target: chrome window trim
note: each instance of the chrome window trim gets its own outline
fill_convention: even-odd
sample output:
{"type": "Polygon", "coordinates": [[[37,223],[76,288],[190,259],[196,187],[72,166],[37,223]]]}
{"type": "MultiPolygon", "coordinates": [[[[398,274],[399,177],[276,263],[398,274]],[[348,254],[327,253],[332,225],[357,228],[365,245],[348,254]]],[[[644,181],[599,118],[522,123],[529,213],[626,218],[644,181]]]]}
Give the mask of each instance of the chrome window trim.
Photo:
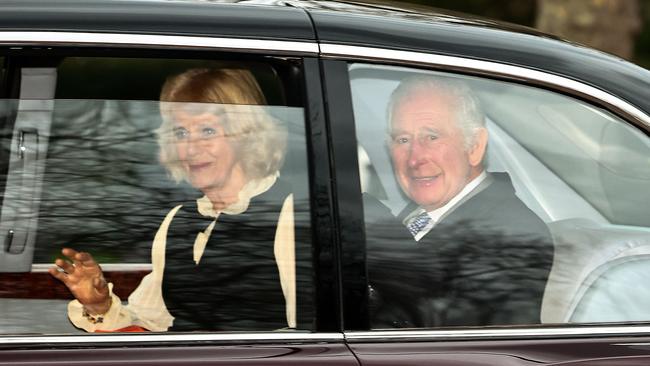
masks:
{"type": "MultiPolygon", "coordinates": [[[[605,105],[650,129],[650,116],[631,104],[605,91],[569,78],[524,67],[467,58],[410,51],[403,51],[380,48],[297,41],[287,41],[210,37],[107,33],[63,32],[45,32],[0,32],[0,45],[89,45],[106,45],[140,46],[249,51],[265,51],[275,53],[292,53],[304,55],[319,55],[326,58],[349,58],[353,60],[388,61],[411,65],[444,67],[449,70],[464,71],[476,74],[502,77],[550,87],[578,95],[605,105]]],[[[359,331],[340,333],[310,333],[290,332],[171,334],[166,333],[146,334],[123,334],[46,335],[40,336],[28,335],[0,336],[0,345],[89,344],[192,342],[198,341],[203,342],[332,342],[419,341],[507,339],[587,337],[603,337],[617,335],[641,335],[650,336],[650,325],[584,326],[573,326],[551,327],[496,329],[410,330],[380,331],[359,331]]],[[[37,272],[45,271],[45,265],[34,265],[37,272]]]]}
{"type": "Polygon", "coordinates": [[[219,342],[236,342],[240,344],[266,342],[281,343],[288,342],[292,343],[301,342],[319,343],[328,342],[343,342],[344,338],[342,333],[309,333],[284,331],[276,332],[242,333],[177,333],[173,334],[165,333],[151,333],[147,334],[139,333],[90,333],[83,335],[52,335],[36,336],[32,335],[10,336],[0,336],[0,346],[13,345],[29,345],[66,344],[83,347],[84,344],[102,344],[109,345],[118,343],[122,344],[135,343],[139,345],[146,343],[156,343],[219,342]]]}
{"type": "MultiPolygon", "coordinates": [[[[501,78],[526,82],[535,85],[544,86],[570,94],[577,95],[603,106],[620,114],[650,131],[650,116],[635,106],[616,96],[597,88],[569,78],[537,70],[528,69],[524,67],[467,58],[410,51],[404,51],[371,47],[355,46],[320,43],[321,56],[325,58],[348,59],[352,61],[387,61],[408,66],[433,66],[453,71],[460,71],[478,75],[496,76],[501,78]]],[[[610,326],[606,325],[588,326],[567,323],[567,327],[522,327],[502,329],[487,328],[477,329],[424,330],[356,331],[343,333],[347,342],[420,341],[508,339],[583,337],[603,337],[621,335],[641,335],[650,336],[650,325],[622,325],[610,326]]]]}
{"type": "Polygon", "coordinates": [[[89,46],[96,45],[117,45],[133,47],[152,46],[150,47],[198,48],[246,51],[265,51],[275,53],[288,53],[306,55],[317,55],[319,51],[318,44],[314,42],[304,41],[289,41],[236,38],[165,35],[132,34],[116,33],[65,32],[51,31],[40,31],[36,32],[28,31],[1,31],[0,36],[0,44],[21,46],[26,45],[68,45],[72,46],[85,45],[89,46]]]}
{"type": "Polygon", "coordinates": [[[442,66],[453,71],[466,71],[476,74],[503,77],[554,88],[571,94],[575,94],[607,107],[611,110],[625,115],[630,120],[641,124],[645,129],[650,130],[650,116],[633,105],[622,99],[600,89],[569,78],[546,72],[496,62],[420,52],[395,50],[381,48],[320,43],[321,56],[327,58],[354,58],[354,60],[383,61],[397,62],[408,65],[431,66],[442,66]]]}
{"type": "Polygon", "coordinates": [[[646,325],[586,326],[577,325],[573,324],[565,327],[550,327],[503,329],[464,329],[442,330],[402,330],[380,331],[356,331],[343,333],[347,342],[374,342],[397,341],[401,342],[408,341],[432,341],[455,340],[517,339],[544,338],[604,337],[623,335],[628,336],[650,336],[650,326],[646,325]]]}
{"type": "MultiPolygon", "coordinates": [[[[110,272],[125,271],[151,271],[153,266],[149,263],[102,263],[101,266],[103,271],[110,272]]],[[[33,263],[31,267],[31,273],[40,273],[47,272],[50,268],[54,267],[54,262],[50,263],[33,263]]]]}

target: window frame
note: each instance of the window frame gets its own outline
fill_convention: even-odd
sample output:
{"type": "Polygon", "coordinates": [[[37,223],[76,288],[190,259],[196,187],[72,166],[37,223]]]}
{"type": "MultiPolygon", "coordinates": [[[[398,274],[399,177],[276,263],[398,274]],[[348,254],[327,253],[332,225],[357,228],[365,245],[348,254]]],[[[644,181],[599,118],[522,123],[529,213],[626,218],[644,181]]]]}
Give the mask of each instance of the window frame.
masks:
{"type": "MultiPolygon", "coordinates": [[[[285,59],[290,58],[299,60],[301,65],[301,75],[295,75],[296,86],[300,93],[297,97],[304,111],[309,185],[312,238],[312,254],[314,271],[315,315],[314,329],[310,332],[279,332],[254,331],[242,333],[199,333],[193,334],[171,333],[161,333],[121,335],[114,334],[96,335],[10,335],[0,334],[0,343],[4,345],[41,348],[51,344],[67,347],[81,344],[106,347],[118,345],[171,344],[200,342],[219,344],[223,343],[254,344],[271,342],[275,344],[316,343],[343,343],[343,336],[340,332],[341,316],[338,309],[339,295],[336,241],[334,237],[332,207],[333,203],[329,161],[329,146],[322,94],[321,72],[318,60],[318,45],[313,41],[282,41],[263,39],[252,39],[134,34],[52,32],[0,32],[0,46],[8,58],[20,54],[26,57],[41,56],[46,52],[74,53],[74,56],[87,55],[118,57],[125,55],[144,55],[152,57],[183,58],[184,54],[200,54],[203,59],[220,59],[221,55],[234,58],[249,57],[263,62],[269,58],[285,59]]],[[[34,264],[28,275],[47,276],[48,264],[34,264]]],[[[142,270],[147,265],[135,264],[125,266],[130,270],[142,270]]],[[[121,264],[107,264],[107,269],[124,268],[121,264]]],[[[5,77],[4,86],[11,87],[9,77],[5,77]]]]}
{"type": "MultiPolygon", "coordinates": [[[[605,109],[645,135],[650,137],[650,115],[642,110],[615,95],[578,80],[539,70],[503,63],[430,53],[389,49],[378,47],[320,43],[323,64],[330,62],[345,63],[346,67],[325,68],[325,82],[338,79],[338,95],[351,95],[347,63],[361,63],[420,68],[428,70],[480,77],[525,85],[565,95],[605,109]],[[340,80],[348,81],[344,86],[340,80]]],[[[355,195],[348,194],[346,203],[349,209],[340,212],[339,222],[357,223],[357,233],[350,231],[350,225],[341,227],[341,249],[344,303],[350,301],[344,297],[354,294],[358,307],[344,307],[344,332],[346,340],[351,343],[385,342],[389,341],[408,342],[454,340],[479,340],[549,338],[606,337],[625,335],[630,336],[650,336],[650,321],[623,324],[566,325],[558,326],[490,326],[477,328],[397,330],[368,330],[368,310],[361,305],[367,304],[367,284],[360,284],[358,273],[365,275],[365,268],[359,268],[360,260],[365,265],[365,234],[360,234],[358,229],[364,222],[361,195],[361,190],[357,189],[355,195]]],[[[333,144],[333,155],[357,161],[355,128],[331,120],[332,138],[347,133],[347,140],[352,140],[354,145],[333,144]]],[[[359,186],[358,169],[335,167],[335,171],[354,183],[336,180],[336,192],[359,186]]],[[[351,99],[337,98],[343,105],[328,102],[329,107],[348,113],[341,117],[349,121],[354,121],[351,99]]]]}

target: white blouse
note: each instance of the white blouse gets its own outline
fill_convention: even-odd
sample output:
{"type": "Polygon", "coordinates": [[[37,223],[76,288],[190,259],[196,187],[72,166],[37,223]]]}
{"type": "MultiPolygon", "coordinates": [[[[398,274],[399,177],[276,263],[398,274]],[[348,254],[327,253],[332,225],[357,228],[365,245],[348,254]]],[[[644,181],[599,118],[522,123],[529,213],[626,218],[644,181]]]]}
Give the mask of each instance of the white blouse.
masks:
{"type": "MultiPolygon", "coordinates": [[[[128,298],[128,304],[123,304],[119,297],[112,292],[113,284],[108,283],[112,304],[101,323],[93,324],[83,314],[83,306],[77,299],[68,304],[68,315],[71,322],[77,327],[92,332],[99,330],[115,330],[134,325],[153,331],[165,331],[172,326],[174,318],[166,308],[162,294],[162,284],[165,262],[166,239],[169,226],[176,213],[183,206],[179,205],[173,208],[167,215],[161,224],[154,238],[151,251],[152,271],[144,277],[139,285],[128,298]]],[[[283,203],[274,240],[274,252],[286,306],[287,328],[296,328],[295,244],[293,202],[293,195],[289,195],[283,203]]],[[[238,201],[219,212],[215,211],[209,199],[205,196],[197,200],[198,211],[202,216],[214,217],[214,221],[204,231],[198,233],[194,243],[193,254],[194,261],[199,264],[207,242],[213,230],[219,230],[218,218],[221,212],[232,216],[246,211],[252,198],[268,190],[276,182],[277,174],[265,178],[247,183],[240,193],[238,201]]]]}

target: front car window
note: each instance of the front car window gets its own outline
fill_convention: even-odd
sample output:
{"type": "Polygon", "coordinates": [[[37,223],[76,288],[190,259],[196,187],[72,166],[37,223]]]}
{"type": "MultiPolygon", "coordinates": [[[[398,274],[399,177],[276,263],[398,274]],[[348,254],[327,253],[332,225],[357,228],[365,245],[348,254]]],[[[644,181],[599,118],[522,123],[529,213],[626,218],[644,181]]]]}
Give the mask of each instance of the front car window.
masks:
{"type": "Polygon", "coordinates": [[[431,327],[649,321],[650,313],[646,309],[648,294],[632,285],[648,279],[647,260],[650,248],[650,217],[647,188],[650,178],[650,143],[648,137],[609,112],[573,98],[532,87],[474,77],[396,67],[352,63],[349,69],[358,142],[366,226],[371,328],[420,328],[431,327]]]}

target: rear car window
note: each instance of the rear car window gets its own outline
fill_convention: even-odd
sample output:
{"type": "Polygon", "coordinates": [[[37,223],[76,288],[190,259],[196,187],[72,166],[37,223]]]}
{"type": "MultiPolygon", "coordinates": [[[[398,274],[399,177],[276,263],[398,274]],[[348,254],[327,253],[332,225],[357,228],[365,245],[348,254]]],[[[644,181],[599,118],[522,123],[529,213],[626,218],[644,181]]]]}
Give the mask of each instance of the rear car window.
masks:
{"type": "Polygon", "coordinates": [[[648,293],[631,285],[650,276],[646,269],[650,245],[650,207],[646,188],[650,182],[650,141],[647,136],[608,111],[565,95],[522,85],[447,73],[358,63],[349,66],[366,224],[370,310],[373,329],[431,327],[647,321],[650,317],[647,306],[648,293]]]}

